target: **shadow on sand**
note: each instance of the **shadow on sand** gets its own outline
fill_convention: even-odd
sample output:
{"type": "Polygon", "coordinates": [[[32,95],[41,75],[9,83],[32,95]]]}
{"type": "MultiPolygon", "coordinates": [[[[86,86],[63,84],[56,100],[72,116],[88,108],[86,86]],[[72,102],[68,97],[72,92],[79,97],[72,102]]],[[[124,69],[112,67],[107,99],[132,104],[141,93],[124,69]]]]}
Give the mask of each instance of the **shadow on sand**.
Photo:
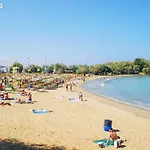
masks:
{"type": "MultiPolygon", "coordinates": [[[[52,145],[54,146],[49,146],[41,144],[40,145],[36,144],[26,145],[22,142],[20,142],[14,139],[10,140],[10,139],[1,140],[0,138],[0,150],[69,150],[69,149],[68,149],[63,146],[58,146],[52,145]]],[[[73,148],[74,149],[70,149],[72,150],[77,150],[73,148]]]]}
{"type": "Polygon", "coordinates": [[[118,129],[113,129],[113,132],[122,132],[118,129]]]}

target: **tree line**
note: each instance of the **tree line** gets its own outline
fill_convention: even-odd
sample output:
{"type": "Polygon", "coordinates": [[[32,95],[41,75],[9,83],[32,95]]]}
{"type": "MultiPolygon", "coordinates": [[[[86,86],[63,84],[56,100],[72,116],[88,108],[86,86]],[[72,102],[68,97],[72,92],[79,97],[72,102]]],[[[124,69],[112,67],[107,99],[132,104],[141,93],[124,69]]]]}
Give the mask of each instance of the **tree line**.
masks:
{"type": "Polygon", "coordinates": [[[129,74],[138,74],[142,73],[146,75],[150,75],[150,60],[148,60],[141,58],[136,58],[135,60],[131,62],[131,61],[110,62],[103,64],[97,64],[89,66],[87,65],[72,65],[68,66],[62,63],[58,63],[49,65],[38,66],[38,65],[31,64],[31,65],[27,67],[23,67],[23,65],[17,62],[15,62],[11,65],[9,69],[9,73],[13,73],[13,68],[16,67],[18,68],[18,73],[23,73],[21,72],[28,73],[40,73],[44,72],[47,73],[68,74],[72,73],[75,74],[85,74],[104,75],[110,75],[129,74]]]}

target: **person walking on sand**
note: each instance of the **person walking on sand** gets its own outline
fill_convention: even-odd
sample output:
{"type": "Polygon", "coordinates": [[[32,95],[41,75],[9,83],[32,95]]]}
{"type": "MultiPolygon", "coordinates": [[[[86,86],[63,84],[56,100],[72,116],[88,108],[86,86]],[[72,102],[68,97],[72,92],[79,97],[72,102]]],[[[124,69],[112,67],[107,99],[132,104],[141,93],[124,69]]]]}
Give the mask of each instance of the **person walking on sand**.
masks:
{"type": "Polygon", "coordinates": [[[80,91],[79,98],[79,100],[83,101],[83,95],[80,91]]]}

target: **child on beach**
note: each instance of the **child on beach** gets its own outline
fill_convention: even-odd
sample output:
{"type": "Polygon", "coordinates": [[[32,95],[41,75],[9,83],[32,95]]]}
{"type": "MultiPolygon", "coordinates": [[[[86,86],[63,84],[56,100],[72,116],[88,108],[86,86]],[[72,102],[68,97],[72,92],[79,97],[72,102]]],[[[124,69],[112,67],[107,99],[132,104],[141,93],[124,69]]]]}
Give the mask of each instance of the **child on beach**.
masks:
{"type": "Polygon", "coordinates": [[[79,100],[81,100],[82,102],[83,98],[83,94],[80,92],[79,96],[79,100]]]}
{"type": "Polygon", "coordinates": [[[30,92],[28,95],[28,99],[31,103],[32,101],[32,94],[30,92]]]}

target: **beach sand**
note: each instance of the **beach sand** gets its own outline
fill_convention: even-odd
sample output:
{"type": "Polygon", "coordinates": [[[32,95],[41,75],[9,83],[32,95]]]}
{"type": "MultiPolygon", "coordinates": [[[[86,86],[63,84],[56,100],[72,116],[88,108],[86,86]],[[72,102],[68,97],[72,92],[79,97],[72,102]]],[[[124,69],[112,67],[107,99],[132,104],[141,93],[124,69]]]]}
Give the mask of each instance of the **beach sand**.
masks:
{"type": "MultiPolygon", "coordinates": [[[[123,149],[130,150],[150,150],[150,134],[149,130],[150,126],[150,112],[142,110],[115,102],[102,97],[91,94],[85,91],[79,87],[73,87],[73,92],[66,92],[65,88],[61,88],[53,91],[47,92],[33,92],[33,99],[38,102],[34,104],[15,104],[12,102],[13,105],[11,107],[7,106],[0,106],[0,139],[15,139],[25,143],[26,144],[43,144],[50,145],[63,146],[67,149],[90,150],[97,150],[101,149],[97,145],[92,142],[95,140],[107,138],[108,134],[103,130],[104,119],[109,119],[113,120],[113,129],[119,129],[118,135],[123,139],[127,139],[127,141],[124,145],[123,149]],[[42,108],[54,111],[48,114],[34,114],[29,110],[36,109],[40,109],[42,108]],[[85,101],[71,101],[67,98],[74,97],[78,97],[80,91],[82,91],[85,101]]],[[[116,149],[112,146],[111,146],[105,149],[116,149]]]]}

